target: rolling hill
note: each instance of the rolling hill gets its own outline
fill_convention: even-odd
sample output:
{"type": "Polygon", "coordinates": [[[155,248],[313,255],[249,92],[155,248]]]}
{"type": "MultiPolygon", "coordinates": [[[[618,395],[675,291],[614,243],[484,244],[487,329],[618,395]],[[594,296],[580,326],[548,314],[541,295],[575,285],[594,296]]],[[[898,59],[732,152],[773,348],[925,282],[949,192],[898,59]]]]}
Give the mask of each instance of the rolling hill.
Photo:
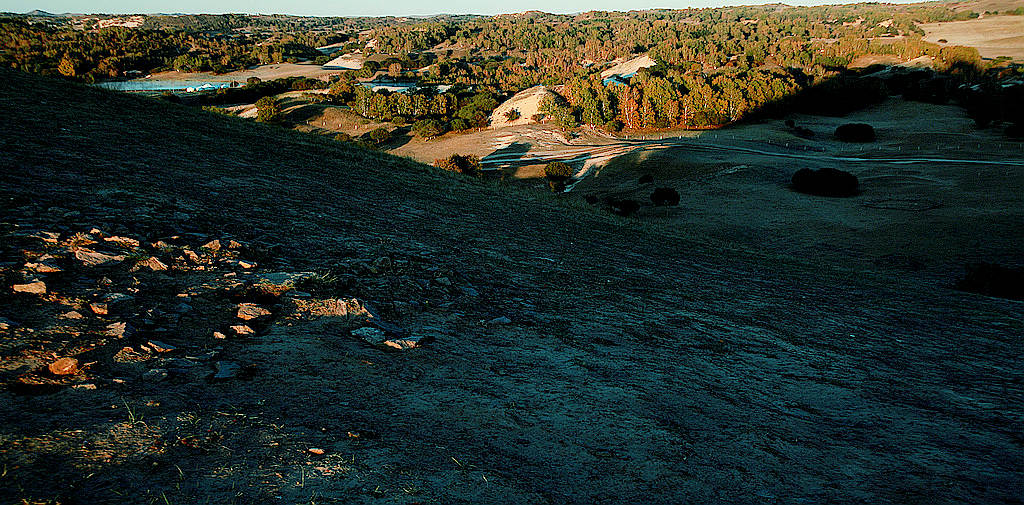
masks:
{"type": "Polygon", "coordinates": [[[1021,422],[1024,415],[1020,303],[959,292],[925,279],[760,251],[758,237],[712,238],[677,227],[611,216],[566,199],[441,172],[406,159],[355,149],[327,139],[162,102],[6,71],[0,80],[0,264],[5,284],[0,299],[0,466],[0,502],[28,500],[74,503],[527,503],[1020,503],[1021,422]]]}

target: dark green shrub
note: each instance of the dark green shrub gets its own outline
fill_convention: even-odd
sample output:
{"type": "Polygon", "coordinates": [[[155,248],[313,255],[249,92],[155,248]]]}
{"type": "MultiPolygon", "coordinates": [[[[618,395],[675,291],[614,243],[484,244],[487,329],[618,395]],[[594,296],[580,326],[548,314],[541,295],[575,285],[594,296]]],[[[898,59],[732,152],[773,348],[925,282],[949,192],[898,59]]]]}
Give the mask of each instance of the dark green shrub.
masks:
{"type": "Polygon", "coordinates": [[[796,172],[792,179],[792,188],[801,193],[823,196],[840,197],[856,195],[859,183],[857,177],[847,172],[828,167],[817,170],[805,168],[796,172]]]}
{"type": "Polygon", "coordinates": [[[434,119],[422,119],[413,124],[412,129],[416,134],[426,138],[432,138],[443,134],[446,130],[444,124],[434,119]]]}
{"type": "Polygon", "coordinates": [[[281,108],[277,100],[273,97],[264,97],[256,101],[255,105],[257,108],[257,121],[264,122],[275,122],[281,119],[281,108]]]}
{"type": "Polygon", "coordinates": [[[652,202],[655,206],[677,206],[680,201],[680,195],[674,188],[656,188],[650,198],[652,202]]]}
{"type": "Polygon", "coordinates": [[[474,155],[464,155],[454,154],[446,158],[435,160],[434,166],[446,170],[472,176],[481,176],[481,171],[480,158],[474,155]]]}
{"type": "Polygon", "coordinates": [[[381,144],[385,142],[391,138],[391,132],[384,128],[377,128],[367,134],[368,138],[375,144],[381,144]]]}
{"type": "Polygon", "coordinates": [[[844,142],[858,142],[862,143],[869,142],[873,142],[876,138],[874,129],[871,125],[863,123],[848,123],[840,126],[836,129],[834,134],[837,139],[844,142]]]}
{"type": "Polygon", "coordinates": [[[546,165],[544,169],[545,175],[548,180],[558,182],[563,182],[565,181],[574,175],[574,171],[572,167],[566,163],[557,161],[555,162],[551,162],[546,165]]]}

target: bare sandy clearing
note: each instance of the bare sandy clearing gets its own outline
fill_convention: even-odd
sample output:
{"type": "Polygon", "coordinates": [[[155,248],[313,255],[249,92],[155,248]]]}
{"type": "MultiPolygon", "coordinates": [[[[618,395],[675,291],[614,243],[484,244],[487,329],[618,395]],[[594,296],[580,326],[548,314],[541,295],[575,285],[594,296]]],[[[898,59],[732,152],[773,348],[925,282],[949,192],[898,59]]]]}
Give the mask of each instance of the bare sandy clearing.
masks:
{"type": "Polygon", "coordinates": [[[324,68],[334,68],[351,69],[356,70],[361,69],[367,58],[360,52],[355,52],[340,56],[331,60],[324,64],[324,68]]]}
{"type": "Polygon", "coordinates": [[[262,80],[269,80],[290,77],[324,78],[340,73],[337,69],[327,69],[313,63],[281,63],[257,66],[249,69],[222,74],[215,74],[208,72],[193,73],[172,71],[156,73],[144,80],[193,80],[215,82],[222,82],[235,81],[243,83],[250,77],[256,77],[262,80]]]}
{"type": "Polygon", "coordinates": [[[926,33],[924,40],[945,45],[959,45],[975,47],[983,57],[990,58],[1008,56],[1016,60],[1024,60],[1024,16],[987,16],[976,20],[923,24],[919,25],[926,33]]]}
{"type": "Polygon", "coordinates": [[[657,65],[656,61],[646,54],[624,61],[618,63],[606,70],[601,72],[601,78],[607,78],[613,76],[629,76],[636,73],[641,69],[651,67],[657,65]]]}
{"type": "Polygon", "coordinates": [[[540,107],[544,98],[549,96],[554,97],[553,93],[544,86],[540,85],[521,91],[508,100],[497,107],[493,112],[490,119],[490,128],[524,125],[536,122],[531,118],[540,112],[540,107]],[[506,116],[509,112],[515,110],[519,115],[518,119],[509,121],[506,116]]]}

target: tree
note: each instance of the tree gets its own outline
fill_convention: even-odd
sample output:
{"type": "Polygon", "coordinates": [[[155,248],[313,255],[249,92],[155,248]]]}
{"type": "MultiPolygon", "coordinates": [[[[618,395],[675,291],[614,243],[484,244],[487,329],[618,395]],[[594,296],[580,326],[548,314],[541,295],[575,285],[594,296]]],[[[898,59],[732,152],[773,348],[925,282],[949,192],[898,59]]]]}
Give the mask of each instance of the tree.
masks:
{"type": "Polygon", "coordinates": [[[434,119],[424,119],[414,123],[412,128],[415,133],[423,137],[430,138],[438,136],[444,133],[446,129],[442,123],[434,119]]]}
{"type": "Polygon", "coordinates": [[[391,138],[391,132],[384,128],[378,128],[368,133],[368,137],[376,144],[381,144],[385,142],[391,138]]]}
{"type": "Polygon", "coordinates": [[[77,74],[76,63],[74,59],[67,53],[65,53],[62,58],[59,64],[58,68],[58,72],[65,76],[70,77],[75,77],[77,74]]]}
{"type": "Polygon", "coordinates": [[[507,122],[512,122],[520,119],[521,115],[518,109],[512,109],[505,112],[504,116],[507,122]]]}
{"type": "Polygon", "coordinates": [[[480,158],[474,155],[462,155],[454,154],[446,158],[435,160],[434,166],[442,169],[472,176],[481,176],[481,171],[480,158]]]}
{"type": "Polygon", "coordinates": [[[563,182],[574,175],[574,172],[571,166],[563,162],[555,161],[547,164],[544,169],[545,175],[550,181],[563,182]]]}
{"type": "Polygon", "coordinates": [[[260,99],[256,102],[257,112],[257,121],[262,122],[275,122],[281,119],[281,110],[279,102],[273,97],[268,96],[260,99]]]}

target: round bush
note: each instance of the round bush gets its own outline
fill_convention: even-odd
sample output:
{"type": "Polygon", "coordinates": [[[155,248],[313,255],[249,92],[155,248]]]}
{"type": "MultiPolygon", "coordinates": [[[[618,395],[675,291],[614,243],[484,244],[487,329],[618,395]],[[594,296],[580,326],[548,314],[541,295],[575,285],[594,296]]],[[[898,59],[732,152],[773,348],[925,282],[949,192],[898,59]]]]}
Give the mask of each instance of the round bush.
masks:
{"type": "Polygon", "coordinates": [[[551,162],[546,165],[544,169],[546,178],[552,181],[564,181],[573,176],[574,172],[571,166],[566,163],[557,161],[555,162],[551,162]]]}
{"type": "Polygon", "coordinates": [[[655,206],[678,206],[680,199],[680,195],[674,188],[656,188],[650,198],[655,206]]]}
{"type": "Polygon", "coordinates": [[[818,170],[805,168],[796,172],[792,179],[792,188],[799,192],[814,195],[839,197],[856,195],[859,182],[857,177],[850,173],[832,168],[825,168],[818,170]]]}
{"type": "Polygon", "coordinates": [[[627,217],[633,214],[639,210],[641,206],[640,203],[635,200],[629,199],[625,199],[621,200],[613,197],[606,197],[605,201],[608,205],[612,213],[623,217],[627,217]]]}
{"type": "Polygon", "coordinates": [[[839,126],[835,131],[835,137],[839,140],[845,142],[873,142],[876,138],[874,129],[871,125],[863,123],[849,123],[839,126]]]}

